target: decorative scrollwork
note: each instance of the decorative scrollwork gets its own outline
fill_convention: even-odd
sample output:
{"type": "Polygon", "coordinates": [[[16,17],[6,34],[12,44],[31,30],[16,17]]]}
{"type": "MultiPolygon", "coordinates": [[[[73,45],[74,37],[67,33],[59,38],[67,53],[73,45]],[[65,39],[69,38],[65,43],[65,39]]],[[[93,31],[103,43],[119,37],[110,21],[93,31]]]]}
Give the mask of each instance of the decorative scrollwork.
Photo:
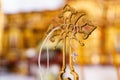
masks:
{"type": "MultiPolygon", "coordinates": [[[[60,14],[59,16],[58,14],[58,18],[64,22],[60,23],[57,23],[60,25],[57,25],[61,28],[57,30],[53,32],[53,33],[50,39],[52,42],[56,42],[54,41],[57,40],[56,43],[57,44],[53,47],[56,48],[58,44],[62,41],[63,41],[63,64],[62,69],[59,74],[59,80],[70,80],[72,79],[68,77],[67,79],[63,79],[63,75],[65,72],[66,66],[65,62],[66,46],[67,48],[66,43],[66,39],[68,38],[70,42],[73,39],[80,43],[81,46],[84,46],[84,44],[77,36],[77,34],[83,34],[83,40],[87,39],[92,32],[96,29],[96,28],[97,27],[92,24],[87,20],[82,20],[83,24],[84,25],[79,26],[81,25],[78,25],[79,20],[83,18],[82,17],[86,15],[84,12],[79,12],[77,11],[69,5],[68,4],[66,5],[65,6],[60,14]]],[[[74,70],[71,59],[71,56],[70,57],[70,63],[69,61],[70,67],[70,73],[74,76],[74,80],[78,80],[78,75],[74,70]]],[[[55,27],[52,23],[52,25],[50,25],[49,30],[48,28],[47,34],[52,31],[52,28],[53,30],[56,26],[55,27]]],[[[71,50],[71,46],[67,46],[70,47],[70,54],[68,55],[71,55],[71,50]]]]}

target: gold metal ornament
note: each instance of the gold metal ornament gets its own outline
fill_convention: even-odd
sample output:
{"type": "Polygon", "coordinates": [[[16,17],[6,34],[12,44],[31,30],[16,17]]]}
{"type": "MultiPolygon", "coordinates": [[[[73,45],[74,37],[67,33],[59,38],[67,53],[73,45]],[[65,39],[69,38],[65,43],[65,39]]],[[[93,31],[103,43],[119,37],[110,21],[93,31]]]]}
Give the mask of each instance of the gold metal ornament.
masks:
{"type": "Polygon", "coordinates": [[[62,22],[63,23],[59,22],[57,26],[54,26],[54,24],[50,25],[48,30],[47,33],[48,34],[54,29],[57,27],[60,28],[56,30],[51,34],[52,36],[50,38],[51,41],[54,42],[56,41],[54,40],[57,40],[56,45],[55,44],[54,49],[56,48],[58,44],[62,41],[63,43],[63,57],[62,68],[59,74],[59,80],[73,80],[69,77],[67,78],[63,78],[64,73],[65,75],[66,63],[66,52],[68,48],[69,50],[69,58],[70,74],[72,74],[74,76],[74,80],[79,80],[79,77],[77,73],[75,72],[73,64],[73,57],[75,56],[72,56],[73,51],[72,48],[73,48],[71,42],[73,39],[80,43],[81,46],[84,46],[84,44],[77,36],[77,34],[82,34],[83,36],[82,35],[83,40],[87,39],[92,32],[96,29],[96,26],[95,26],[89,21],[85,19],[82,20],[83,24],[83,25],[80,26],[78,23],[80,19],[86,15],[84,12],[79,12],[77,11],[69,5],[68,4],[66,5],[65,6],[62,11],[58,17],[62,22]],[[67,40],[69,44],[66,44],[67,40]]]}

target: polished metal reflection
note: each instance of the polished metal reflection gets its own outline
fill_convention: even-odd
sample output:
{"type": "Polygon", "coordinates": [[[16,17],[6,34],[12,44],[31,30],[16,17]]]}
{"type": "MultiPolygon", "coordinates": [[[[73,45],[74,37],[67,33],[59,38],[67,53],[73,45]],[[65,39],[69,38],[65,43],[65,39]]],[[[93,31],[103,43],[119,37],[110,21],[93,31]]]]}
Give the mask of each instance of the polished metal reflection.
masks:
{"type": "MultiPolygon", "coordinates": [[[[66,64],[66,55],[67,51],[66,53],[67,50],[65,49],[69,49],[69,59],[70,73],[74,76],[74,80],[79,80],[79,77],[77,73],[75,72],[73,64],[73,57],[72,55],[73,51],[73,47],[75,47],[71,44],[73,39],[80,43],[81,46],[84,46],[84,44],[77,36],[78,34],[82,34],[83,35],[82,38],[83,40],[87,39],[92,32],[96,29],[96,26],[95,26],[89,21],[81,17],[84,17],[86,14],[83,12],[79,12],[77,11],[69,5],[68,4],[66,5],[65,6],[62,11],[58,17],[62,22],[63,20],[63,23],[58,23],[59,25],[58,24],[59,29],[53,32],[53,33],[50,39],[52,42],[56,42],[54,41],[57,40],[56,45],[55,44],[54,49],[56,48],[58,44],[62,41],[63,43],[63,61],[62,68],[59,74],[59,80],[73,80],[69,77],[67,78],[63,78],[64,72],[65,74],[66,64]],[[81,18],[83,23],[80,27],[78,23],[81,18]],[[66,44],[67,41],[70,44],[66,44]]],[[[52,26],[51,24],[48,30],[47,33],[48,35],[53,29],[57,27],[56,25],[55,27],[53,23],[52,26]]]]}

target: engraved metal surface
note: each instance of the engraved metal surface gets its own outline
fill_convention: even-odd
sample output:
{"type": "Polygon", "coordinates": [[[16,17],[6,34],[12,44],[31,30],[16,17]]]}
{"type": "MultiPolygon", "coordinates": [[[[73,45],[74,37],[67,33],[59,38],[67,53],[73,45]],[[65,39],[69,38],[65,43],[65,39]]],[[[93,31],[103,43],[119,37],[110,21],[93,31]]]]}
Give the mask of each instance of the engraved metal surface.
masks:
{"type": "Polygon", "coordinates": [[[66,63],[65,59],[66,61],[65,55],[66,57],[66,49],[69,49],[69,59],[70,73],[74,76],[74,80],[78,80],[79,79],[78,75],[75,71],[72,63],[73,56],[70,55],[74,52],[72,52],[72,47],[70,43],[73,39],[80,43],[81,46],[84,46],[84,44],[77,36],[77,34],[81,34],[83,35],[82,38],[83,40],[87,39],[92,32],[96,29],[96,26],[95,26],[89,21],[85,19],[82,20],[83,23],[84,24],[80,26],[78,23],[80,19],[82,19],[82,17],[86,15],[84,12],[79,12],[77,11],[69,5],[68,4],[66,5],[65,6],[60,14],[59,16],[58,14],[58,17],[62,22],[63,23],[59,22],[61,23],[58,22],[59,25],[58,26],[54,26],[54,24],[50,25],[48,30],[47,33],[48,34],[53,30],[51,29],[55,29],[54,28],[59,26],[61,28],[58,30],[54,31],[50,39],[52,42],[56,42],[54,41],[57,40],[56,43],[57,44],[53,47],[56,48],[58,44],[62,41],[63,43],[63,62],[62,69],[59,74],[59,80],[73,80],[69,77],[64,79],[63,76],[65,72],[66,67],[66,63]],[[69,45],[66,44],[66,42],[68,39],[69,45]]]}

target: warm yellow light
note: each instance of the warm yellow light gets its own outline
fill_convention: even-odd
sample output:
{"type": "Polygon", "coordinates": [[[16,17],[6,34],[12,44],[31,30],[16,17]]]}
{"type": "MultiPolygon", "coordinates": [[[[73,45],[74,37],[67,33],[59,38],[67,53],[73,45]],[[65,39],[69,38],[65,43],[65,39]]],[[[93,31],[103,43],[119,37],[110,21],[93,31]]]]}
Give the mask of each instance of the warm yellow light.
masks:
{"type": "Polygon", "coordinates": [[[2,39],[3,29],[4,25],[3,27],[4,20],[4,16],[3,13],[1,9],[1,0],[0,1],[0,54],[2,50],[2,39]]]}

